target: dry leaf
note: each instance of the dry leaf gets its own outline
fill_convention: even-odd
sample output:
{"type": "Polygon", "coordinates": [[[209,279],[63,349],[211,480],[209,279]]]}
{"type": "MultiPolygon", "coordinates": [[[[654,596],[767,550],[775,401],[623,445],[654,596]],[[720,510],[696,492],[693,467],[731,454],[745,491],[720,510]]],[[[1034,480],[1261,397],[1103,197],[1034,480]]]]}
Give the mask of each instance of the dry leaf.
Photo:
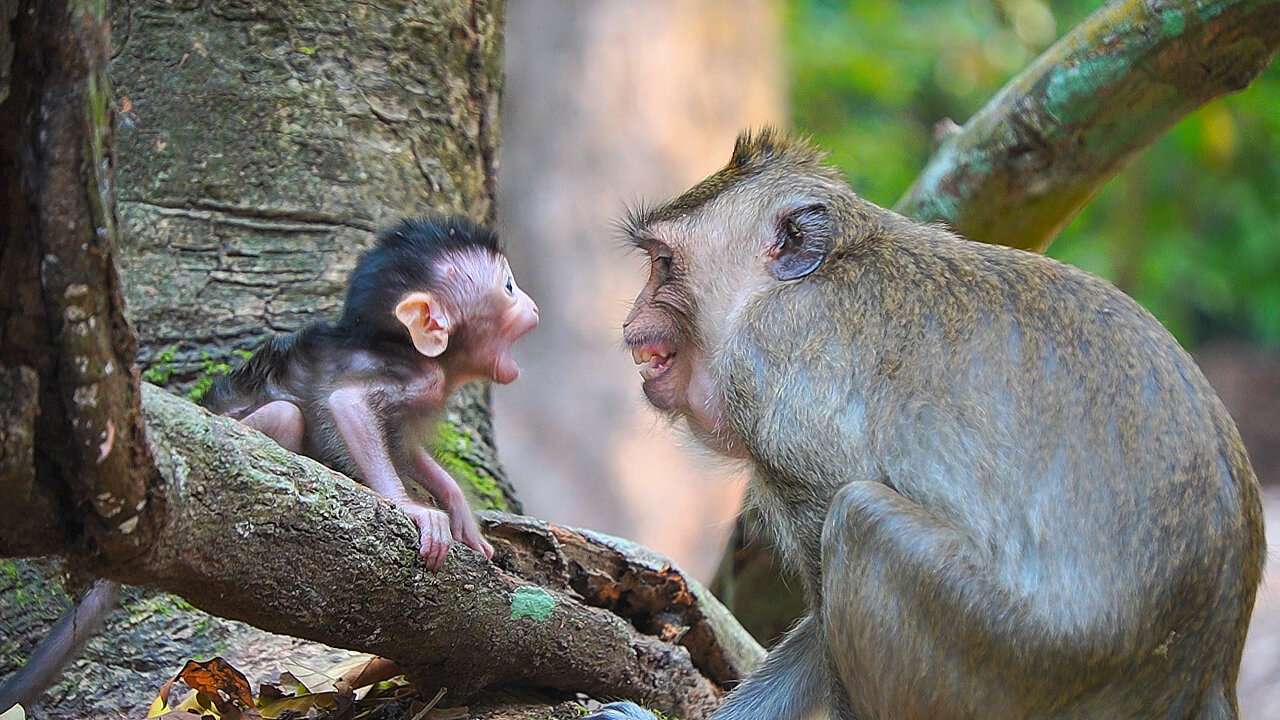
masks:
{"type": "Polygon", "coordinates": [[[348,693],[402,675],[403,671],[393,662],[387,659],[379,657],[371,657],[364,663],[345,672],[335,684],[335,688],[340,692],[348,693]]]}
{"type": "Polygon", "coordinates": [[[223,716],[229,715],[232,709],[223,699],[224,695],[249,717],[255,717],[257,714],[251,688],[246,677],[220,657],[216,657],[204,663],[189,661],[177,676],[199,693],[205,693],[223,716]]]}

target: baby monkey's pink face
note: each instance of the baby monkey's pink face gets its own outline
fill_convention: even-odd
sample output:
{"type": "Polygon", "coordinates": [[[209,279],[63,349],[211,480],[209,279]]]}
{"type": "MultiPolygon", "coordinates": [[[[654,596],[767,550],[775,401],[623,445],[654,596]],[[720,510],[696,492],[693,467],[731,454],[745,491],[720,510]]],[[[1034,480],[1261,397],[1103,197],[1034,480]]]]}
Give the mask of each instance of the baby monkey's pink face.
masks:
{"type": "Polygon", "coordinates": [[[468,356],[468,365],[477,375],[501,384],[511,383],[519,376],[519,368],[512,355],[512,348],[515,342],[537,326],[539,319],[539,310],[533,300],[517,285],[505,256],[473,255],[459,260],[457,269],[470,280],[467,294],[472,297],[474,313],[465,313],[465,338],[463,344],[468,356]]]}
{"type": "Polygon", "coordinates": [[[511,354],[512,345],[520,338],[535,328],[540,320],[537,304],[516,283],[507,261],[503,258],[499,285],[495,302],[498,307],[498,328],[492,348],[493,360],[491,379],[502,384],[510,383],[518,377],[519,369],[511,354]]]}

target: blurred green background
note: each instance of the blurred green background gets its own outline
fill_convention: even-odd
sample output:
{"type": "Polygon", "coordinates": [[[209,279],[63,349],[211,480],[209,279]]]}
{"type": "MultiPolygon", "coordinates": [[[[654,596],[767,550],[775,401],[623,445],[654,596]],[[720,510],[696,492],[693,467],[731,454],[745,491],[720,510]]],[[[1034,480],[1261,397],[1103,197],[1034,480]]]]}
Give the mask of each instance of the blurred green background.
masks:
{"type": "MultiPolygon", "coordinates": [[[[1280,69],[1274,63],[1248,90],[1210,103],[1186,118],[1109,183],[1050,247],[1049,254],[1108,278],[1147,307],[1190,349],[1213,338],[1236,337],[1274,348],[1280,347],[1280,120],[1280,69]]],[[[892,206],[913,180],[929,155],[933,123],[948,117],[962,124],[1000,87],[1057,38],[1102,4],[1097,0],[853,0],[787,0],[786,43],[794,127],[811,134],[826,148],[860,194],[881,205],[892,206]]]]}

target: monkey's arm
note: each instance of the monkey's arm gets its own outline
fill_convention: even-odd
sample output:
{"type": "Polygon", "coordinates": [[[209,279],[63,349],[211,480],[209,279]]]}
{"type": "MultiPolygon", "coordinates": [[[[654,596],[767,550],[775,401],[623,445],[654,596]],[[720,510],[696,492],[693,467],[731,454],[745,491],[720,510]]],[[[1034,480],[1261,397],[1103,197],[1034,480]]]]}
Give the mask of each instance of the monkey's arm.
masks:
{"type": "MultiPolygon", "coordinates": [[[[819,622],[811,615],[804,617],[768,655],[764,663],[746,681],[730,694],[724,704],[711,715],[711,720],[802,720],[821,708],[843,702],[830,696],[831,688],[836,687],[819,622]]],[[[609,704],[584,720],[650,720],[656,717],[630,702],[609,704]]]]}
{"type": "Polygon", "coordinates": [[[327,402],[337,428],[353,461],[369,487],[392,502],[409,516],[420,529],[420,553],[430,570],[438,570],[443,566],[452,538],[449,526],[449,516],[443,511],[418,504],[410,498],[394,466],[376,414],[371,406],[363,388],[356,386],[346,386],[333,391],[329,396],[327,402]]]}
{"type": "MultiPolygon", "coordinates": [[[[846,688],[860,686],[859,670],[840,661],[874,651],[884,687],[910,688],[918,685],[912,678],[931,677],[928,690],[880,700],[904,709],[905,717],[926,717],[945,707],[963,716],[1018,717],[1037,715],[1036,709],[1020,706],[1006,690],[1015,685],[1037,688],[1026,695],[1042,703],[1067,702],[1079,689],[1078,678],[1054,670],[1085,667],[1115,653],[1111,626],[1124,626],[1116,617],[1131,608],[1116,606],[1107,622],[1091,622],[1088,616],[1072,618],[1064,608],[1054,608],[1045,593],[1017,593],[998,578],[993,567],[964,535],[915,502],[879,481],[854,481],[838,490],[829,509],[822,536],[822,615],[835,662],[846,688]]],[[[1092,590],[1081,585],[1080,594],[1092,590]]]]}
{"type": "Polygon", "coordinates": [[[418,447],[412,452],[412,464],[415,477],[433,496],[450,517],[452,535],[468,546],[482,553],[488,558],[493,558],[494,549],[483,536],[463,492],[455,480],[425,449],[418,447]]]}

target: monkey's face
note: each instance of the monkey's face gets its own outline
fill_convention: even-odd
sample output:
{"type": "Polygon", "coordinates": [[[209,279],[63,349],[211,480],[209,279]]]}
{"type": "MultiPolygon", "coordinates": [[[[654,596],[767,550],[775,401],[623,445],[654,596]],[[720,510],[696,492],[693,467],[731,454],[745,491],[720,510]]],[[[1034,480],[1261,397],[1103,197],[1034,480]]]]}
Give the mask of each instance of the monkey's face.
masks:
{"type": "Polygon", "coordinates": [[[535,303],[516,283],[506,257],[474,255],[457,261],[455,272],[459,278],[457,307],[462,309],[462,321],[458,339],[460,359],[468,374],[502,384],[510,383],[519,377],[519,368],[511,353],[514,343],[537,326],[540,313],[535,303]]]}
{"type": "Polygon", "coordinates": [[[504,257],[491,271],[489,288],[481,305],[487,304],[490,309],[481,320],[486,329],[481,334],[480,362],[487,370],[488,379],[501,384],[509,383],[518,378],[519,368],[512,355],[513,344],[537,326],[539,319],[539,310],[533,300],[516,283],[507,261],[504,257]]]}
{"type": "Polygon", "coordinates": [[[650,274],[624,325],[624,338],[640,368],[644,393],[651,404],[671,417],[685,420],[695,437],[711,449],[729,455],[740,455],[740,444],[724,418],[722,388],[713,365],[714,352],[729,329],[733,306],[768,283],[755,252],[743,252],[741,247],[731,250],[744,237],[754,237],[755,218],[740,216],[725,219],[713,213],[648,224],[634,238],[636,245],[646,253],[650,274]]]}
{"type": "Polygon", "coordinates": [[[649,279],[636,300],[624,326],[624,339],[631,349],[635,362],[639,365],[645,395],[656,408],[674,414],[684,414],[689,410],[688,391],[694,364],[700,361],[701,353],[696,337],[695,312],[693,298],[686,283],[687,259],[674,243],[665,242],[655,234],[641,238],[637,243],[647,253],[650,266],[649,279]]]}
{"type": "Polygon", "coordinates": [[[640,368],[645,395],[652,404],[669,415],[686,420],[693,434],[711,449],[729,455],[741,455],[742,443],[728,423],[724,410],[724,369],[717,366],[717,354],[740,329],[735,325],[748,304],[784,284],[801,282],[822,264],[831,247],[834,230],[828,207],[829,183],[825,177],[808,184],[789,182],[773,173],[766,173],[725,186],[716,184],[715,176],[666,206],[632,218],[629,227],[632,242],[648,256],[649,277],[624,324],[624,338],[640,368]]]}

